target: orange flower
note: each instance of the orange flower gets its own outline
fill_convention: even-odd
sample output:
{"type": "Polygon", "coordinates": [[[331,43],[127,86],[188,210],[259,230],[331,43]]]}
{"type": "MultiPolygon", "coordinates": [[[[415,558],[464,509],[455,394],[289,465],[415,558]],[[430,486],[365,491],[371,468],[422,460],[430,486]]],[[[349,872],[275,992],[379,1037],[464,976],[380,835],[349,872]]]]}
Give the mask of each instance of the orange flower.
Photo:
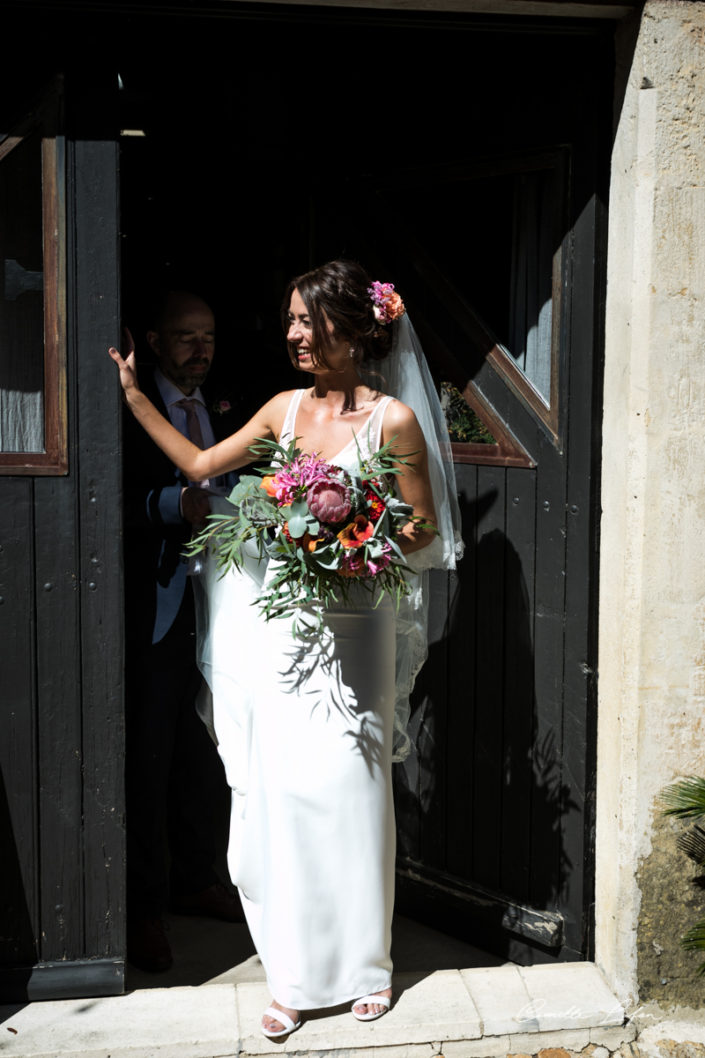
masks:
{"type": "Polygon", "coordinates": [[[314,552],[318,543],[321,542],[321,538],[313,538],[307,531],[302,539],[298,542],[304,549],[310,553],[314,552]]]}
{"type": "Polygon", "coordinates": [[[374,531],[374,526],[363,514],[357,514],[352,521],[336,535],[344,548],[355,548],[359,547],[367,540],[371,537],[374,531]]]}
{"type": "Polygon", "coordinates": [[[270,497],[276,497],[276,487],[274,484],[275,479],[273,475],[267,475],[269,476],[264,476],[260,484],[260,488],[264,489],[270,497]]]}
{"type": "Polygon", "coordinates": [[[321,538],[313,538],[307,531],[302,537],[294,538],[290,532],[288,522],[282,525],[282,534],[288,542],[301,547],[310,553],[315,552],[318,542],[323,542],[321,538]]]}
{"type": "Polygon", "coordinates": [[[387,297],[385,304],[385,308],[388,319],[393,321],[404,315],[405,311],[405,307],[401,297],[396,291],[387,297]]]}

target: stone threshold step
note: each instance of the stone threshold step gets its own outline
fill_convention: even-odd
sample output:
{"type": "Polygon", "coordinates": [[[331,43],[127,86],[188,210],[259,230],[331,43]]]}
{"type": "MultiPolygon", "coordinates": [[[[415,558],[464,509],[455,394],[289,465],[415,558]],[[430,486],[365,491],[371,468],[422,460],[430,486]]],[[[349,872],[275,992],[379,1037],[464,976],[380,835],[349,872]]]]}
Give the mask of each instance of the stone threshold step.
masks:
{"type": "Polygon", "coordinates": [[[358,1023],[347,1009],[309,1013],[302,1027],[284,1043],[269,1041],[259,1033],[260,1015],[271,999],[263,983],[214,984],[191,988],[151,989],[116,997],[35,1003],[22,1008],[0,1009],[0,1056],[23,1058],[260,1058],[267,1055],[296,1054],[322,1058],[497,1058],[510,1054],[534,1054],[548,1046],[580,1051],[590,1043],[614,1050],[635,1036],[620,1005],[594,964],[577,963],[523,968],[509,964],[497,967],[395,975],[395,1002],[389,1014],[372,1023],[358,1023]]]}

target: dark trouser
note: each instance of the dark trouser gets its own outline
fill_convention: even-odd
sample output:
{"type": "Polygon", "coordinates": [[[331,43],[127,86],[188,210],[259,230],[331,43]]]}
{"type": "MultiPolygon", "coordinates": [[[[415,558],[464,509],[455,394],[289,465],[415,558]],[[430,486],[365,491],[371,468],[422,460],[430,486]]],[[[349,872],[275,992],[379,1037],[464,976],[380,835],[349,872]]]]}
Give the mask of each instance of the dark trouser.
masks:
{"type": "Polygon", "coordinates": [[[167,635],[158,644],[128,648],[126,722],[127,890],[128,913],[132,918],[160,916],[169,900],[199,892],[218,880],[213,866],[218,852],[225,845],[229,795],[221,761],[214,745],[195,710],[194,701],[202,680],[196,665],[192,591],[189,583],[177,618],[167,635]]]}

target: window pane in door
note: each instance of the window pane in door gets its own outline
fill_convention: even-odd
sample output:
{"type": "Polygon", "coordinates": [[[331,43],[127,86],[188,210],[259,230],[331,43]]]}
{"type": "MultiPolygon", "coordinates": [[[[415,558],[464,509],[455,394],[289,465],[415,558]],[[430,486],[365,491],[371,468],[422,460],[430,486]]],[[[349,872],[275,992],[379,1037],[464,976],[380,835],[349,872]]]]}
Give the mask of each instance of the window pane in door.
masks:
{"type": "Polygon", "coordinates": [[[4,156],[0,165],[0,453],[40,453],[44,451],[44,298],[42,208],[42,163],[40,134],[36,132],[23,139],[4,156]]]}
{"type": "Polygon", "coordinates": [[[514,194],[512,271],[510,301],[509,338],[505,351],[511,356],[546,404],[550,407],[551,385],[553,309],[552,302],[555,217],[557,197],[553,173],[549,170],[541,170],[517,175],[514,194]]]}

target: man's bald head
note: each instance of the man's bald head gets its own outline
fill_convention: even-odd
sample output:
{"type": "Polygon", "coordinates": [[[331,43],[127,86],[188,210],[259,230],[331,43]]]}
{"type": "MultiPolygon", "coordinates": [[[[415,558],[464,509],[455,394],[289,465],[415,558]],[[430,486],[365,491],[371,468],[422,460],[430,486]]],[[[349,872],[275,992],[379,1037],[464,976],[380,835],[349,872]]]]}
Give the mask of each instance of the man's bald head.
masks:
{"type": "Polygon", "coordinates": [[[210,307],[197,295],[184,291],[170,291],[164,298],[155,314],[154,329],[147,332],[147,341],[154,352],[162,372],[186,395],[190,395],[206,378],[214,352],[215,328],[214,317],[210,307]]]}

